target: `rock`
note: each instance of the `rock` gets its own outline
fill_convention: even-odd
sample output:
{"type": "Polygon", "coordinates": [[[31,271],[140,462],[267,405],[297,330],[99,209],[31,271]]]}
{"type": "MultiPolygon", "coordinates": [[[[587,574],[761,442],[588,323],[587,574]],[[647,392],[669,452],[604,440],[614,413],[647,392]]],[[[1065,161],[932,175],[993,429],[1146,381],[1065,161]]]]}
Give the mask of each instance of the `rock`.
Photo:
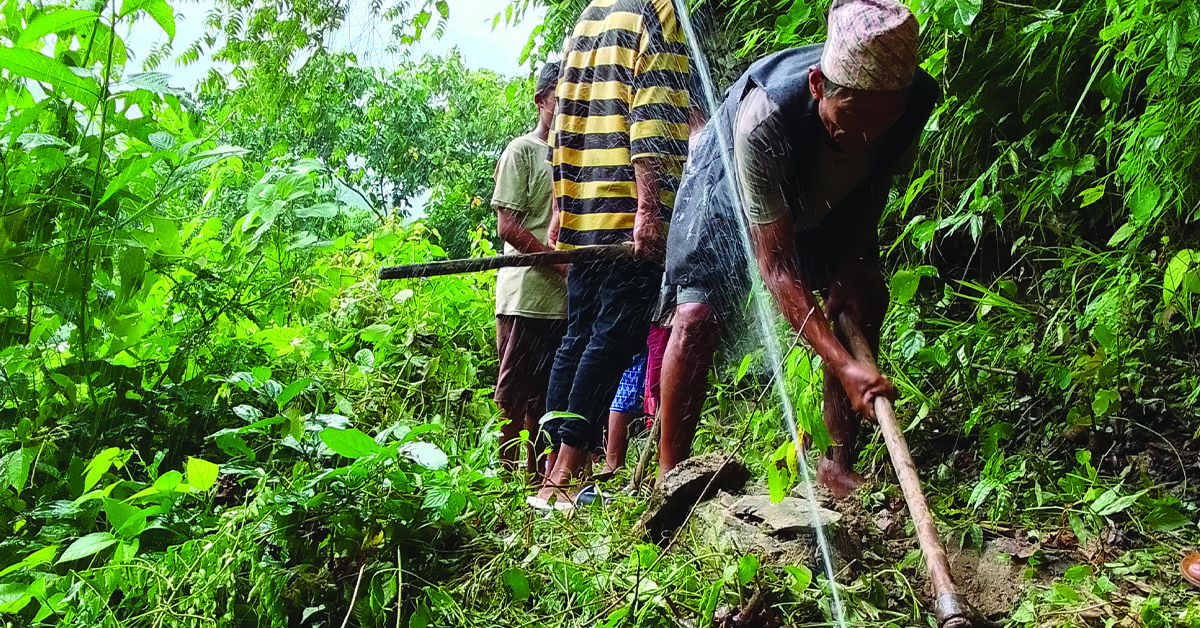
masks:
{"type": "MultiPolygon", "coordinates": [[[[745,522],[759,525],[762,532],[769,536],[785,539],[793,538],[798,535],[812,533],[813,519],[811,509],[808,504],[794,497],[786,497],[778,503],[772,503],[768,495],[747,495],[737,499],[729,508],[731,514],[745,522]]],[[[823,525],[836,524],[841,518],[841,514],[819,506],[817,511],[823,525]]]]}
{"type": "Polygon", "coordinates": [[[887,540],[894,539],[901,530],[900,522],[900,518],[897,514],[885,509],[878,513],[874,517],[874,522],[881,538],[887,540]]]}
{"type": "Polygon", "coordinates": [[[698,502],[710,498],[719,491],[731,492],[740,490],[750,478],[750,472],[738,458],[732,456],[726,462],[726,456],[719,453],[712,453],[686,460],[666,475],[652,495],[648,506],[638,523],[638,527],[651,541],[664,544],[668,541],[671,532],[683,525],[691,508],[698,502]]]}
{"type": "MultiPolygon", "coordinates": [[[[772,504],[767,495],[750,495],[738,497],[723,493],[716,498],[698,506],[684,533],[695,547],[704,547],[735,556],[753,552],[765,562],[777,564],[816,564],[817,548],[808,503],[794,497],[786,497],[782,502],[772,504]]],[[[839,534],[836,524],[841,518],[838,513],[822,508],[818,511],[828,533],[834,535],[839,534]]]]}

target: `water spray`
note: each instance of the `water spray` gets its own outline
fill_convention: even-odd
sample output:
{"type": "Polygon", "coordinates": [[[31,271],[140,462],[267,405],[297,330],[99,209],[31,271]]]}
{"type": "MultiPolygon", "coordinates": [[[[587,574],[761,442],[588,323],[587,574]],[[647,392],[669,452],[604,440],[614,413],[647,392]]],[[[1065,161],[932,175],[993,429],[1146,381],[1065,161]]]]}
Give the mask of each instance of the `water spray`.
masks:
{"type": "Polygon", "coordinates": [[[739,188],[736,182],[737,173],[732,162],[732,149],[727,139],[732,136],[721,126],[725,123],[717,113],[719,106],[706,59],[701,50],[685,3],[680,0],[672,0],[685,35],[685,42],[697,67],[689,69],[699,73],[704,91],[709,123],[718,126],[714,130],[720,149],[726,192],[735,205],[734,211],[752,285],[752,298],[762,340],[772,372],[772,376],[788,432],[794,446],[801,478],[823,564],[823,569],[830,591],[833,620],[836,628],[847,628],[844,605],[837,587],[831,548],[825,533],[811,473],[800,437],[793,405],[787,391],[783,370],[782,346],[773,328],[774,317],[769,305],[770,301],[759,275],[749,233],[749,226],[739,188]]]}

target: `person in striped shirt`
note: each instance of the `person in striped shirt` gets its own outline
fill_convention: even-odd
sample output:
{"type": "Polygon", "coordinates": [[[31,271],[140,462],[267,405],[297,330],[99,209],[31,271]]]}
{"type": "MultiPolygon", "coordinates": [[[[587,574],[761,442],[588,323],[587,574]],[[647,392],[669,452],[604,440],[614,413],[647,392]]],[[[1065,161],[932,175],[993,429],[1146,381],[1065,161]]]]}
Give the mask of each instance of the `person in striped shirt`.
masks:
{"type": "Polygon", "coordinates": [[[556,355],[546,399],[547,412],[560,412],[544,424],[556,452],[540,493],[528,499],[532,506],[546,508],[553,496],[560,509],[571,502],[567,488],[581,470],[597,442],[621,374],[645,342],[650,319],[661,285],[666,228],[687,149],[688,63],[685,41],[670,0],[592,0],[579,18],[564,48],[550,152],[556,210],[556,247],[562,249],[633,242],[634,259],[573,265],[568,272],[568,331],[556,355]]]}

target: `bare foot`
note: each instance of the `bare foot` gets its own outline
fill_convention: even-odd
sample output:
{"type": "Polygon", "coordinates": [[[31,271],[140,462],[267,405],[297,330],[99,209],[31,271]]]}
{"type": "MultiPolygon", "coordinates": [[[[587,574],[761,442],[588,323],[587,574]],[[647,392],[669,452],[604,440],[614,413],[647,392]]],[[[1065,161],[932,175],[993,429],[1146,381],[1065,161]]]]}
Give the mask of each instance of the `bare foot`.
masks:
{"type": "Polygon", "coordinates": [[[843,468],[827,458],[823,457],[818,461],[817,476],[818,481],[829,489],[836,499],[841,499],[851,494],[866,481],[861,476],[852,470],[843,468]]]}
{"type": "Polygon", "coordinates": [[[574,495],[566,489],[552,486],[544,485],[537,494],[537,497],[549,501],[553,497],[557,503],[573,503],[574,495]]]}

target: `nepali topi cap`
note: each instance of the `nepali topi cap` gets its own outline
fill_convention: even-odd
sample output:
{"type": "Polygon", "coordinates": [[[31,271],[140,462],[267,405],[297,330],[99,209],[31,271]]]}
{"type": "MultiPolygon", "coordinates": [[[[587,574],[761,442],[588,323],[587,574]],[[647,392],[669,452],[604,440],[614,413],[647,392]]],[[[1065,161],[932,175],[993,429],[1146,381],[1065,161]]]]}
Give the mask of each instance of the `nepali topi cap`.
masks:
{"type": "Polygon", "coordinates": [[[836,84],[853,89],[872,91],[892,91],[904,89],[911,84],[917,67],[919,30],[915,17],[905,5],[895,0],[834,0],[828,15],[828,32],[820,63],[823,75],[836,84]]]}

